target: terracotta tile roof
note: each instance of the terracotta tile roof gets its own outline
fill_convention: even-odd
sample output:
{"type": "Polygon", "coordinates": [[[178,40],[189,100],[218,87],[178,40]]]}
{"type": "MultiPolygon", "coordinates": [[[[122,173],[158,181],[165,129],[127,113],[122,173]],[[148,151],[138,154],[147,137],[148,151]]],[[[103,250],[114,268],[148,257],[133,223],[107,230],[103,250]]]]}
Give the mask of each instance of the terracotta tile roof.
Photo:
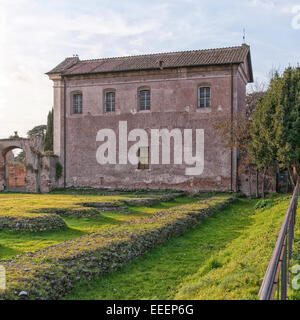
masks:
{"type": "Polygon", "coordinates": [[[237,64],[244,62],[250,52],[250,47],[244,44],[240,46],[224,48],[203,50],[187,51],[154,54],[131,56],[123,57],[107,58],[91,60],[81,60],[77,57],[67,58],[56,67],[46,74],[60,73],[66,75],[73,75],[97,73],[116,72],[139,70],[159,69],[161,67],[166,68],[187,67],[208,65],[237,64]]]}
{"type": "Polygon", "coordinates": [[[53,69],[46,74],[57,73],[62,73],[67,70],[71,67],[75,65],[76,63],[80,61],[78,57],[73,57],[71,58],[67,58],[53,69]]]}

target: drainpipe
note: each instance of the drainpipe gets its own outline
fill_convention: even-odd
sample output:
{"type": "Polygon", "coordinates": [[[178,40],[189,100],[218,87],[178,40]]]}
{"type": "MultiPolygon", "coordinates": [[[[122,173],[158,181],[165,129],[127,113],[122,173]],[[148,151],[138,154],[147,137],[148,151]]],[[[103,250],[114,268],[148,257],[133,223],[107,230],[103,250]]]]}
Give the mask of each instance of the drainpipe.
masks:
{"type": "Polygon", "coordinates": [[[64,123],[63,128],[64,126],[64,144],[63,142],[64,148],[64,171],[64,188],[66,188],[66,113],[67,115],[66,108],[66,81],[64,77],[65,76],[62,76],[64,85],[64,123]]]}
{"type": "MultiPolygon", "coordinates": [[[[231,70],[231,135],[232,137],[232,133],[233,117],[233,67],[232,63],[230,64],[231,70]]],[[[230,171],[231,169],[230,180],[230,191],[233,191],[233,148],[231,145],[231,150],[230,154],[231,160],[231,166],[230,171]]]]}

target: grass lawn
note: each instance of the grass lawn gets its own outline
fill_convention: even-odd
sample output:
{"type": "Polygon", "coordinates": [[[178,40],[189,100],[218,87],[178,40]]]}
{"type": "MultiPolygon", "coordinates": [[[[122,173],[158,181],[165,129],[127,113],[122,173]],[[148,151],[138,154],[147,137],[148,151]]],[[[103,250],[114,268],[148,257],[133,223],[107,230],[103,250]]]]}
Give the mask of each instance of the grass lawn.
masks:
{"type": "MultiPolygon", "coordinates": [[[[29,252],[33,252],[62,242],[71,239],[77,238],[83,235],[96,231],[113,227],[133,220],[142,217],[148,216],[167,208],[198,200],[183,196],[172,201],[151,207],[138,207],[128,206],[128,212],[99,212],[98,215],[90,217],[62,217],[67,224],[67,228],[63,230],[42,232],[36,233],[5,230],[0,231],[0,260],[11,260],[14,256],[29,252]]],[[[85,210],[86,208],[80,207],[80,203],[95,202],[117,201],[136,197],[132,194],[125,194],[114,196],[101,196],[94,194],[83,195],[73,194],[53,194],[41,195],[10,193],[0,193],[0,215],[4,215],[27,216],[41,214],[48,209],[72,209],[77,208],[85,210]]],[[[149,194],[139,194],[138,197],[151,197],[156,196],[149,194]]]]}
{"type": "MultiPolygon", "coordinates": [[[[172,239],[128,263],[119,270],[91,280],[80,280],[65,299],[218,299],[258,299],[257,294],[275,245],[291,196],[275,195],[271,198],[260,202],[262,208],[254,209],[259,200],[240,199],[225,209],[204,220],[182,236],[172,239]]],[[[75,191],[67,193],[59,192],[55,194],[43,195],[0,193],[0,217],[10,215],[17,217],[48,214],[53,210],[59,209],[84,212],[83,216],[78,217],[61,215],[67,226],[64,230],[37,232],[25,232],[4,230],[0,231],[0,262],[17,259],[18,255],[43,249],[72,239],[76,239],[91,233],[113,228],[119,226],[118,230],[134,228],[146,228],[143,224],[135,223],[136,219],[144,218],[173,207],[191,203],[200,199],[184,196],[150,207],[125,205],[126,210],[102,211],[82,204],[105,202],[117,202],[138,197],[147,199],[162,195],[158,193],[127,193],[101,195],[93,193],[84,193],[79,194],[75,191]],[[96,214],[87,217],[84,210],[96,210],[96,214]],[[130,225],[123,225],[128,222],[135,222],[130,225]]],[[[300,220],[297,219],[296,238],[293,263],[300,264],[300,220]]],[[[292,291],[291,298],[300,299],[299,291],[292,291]]],[[[210,198],[211,194],[204,194],[203,198],[210,198]]],[[[149,224],[149,229],[156,225],[149,224]]]]}
{"type": "Polygon", "coordinates": [[[136,259],[118,271],[91,281],[80,281],[66,299],[190,299],[256,299],[263,277],[272,254],[279,231],[291,197],[279,195],[266,202],[271,208],[254,209],[257,200],[240,199],[226,209],[208,218],[180,237],[170,240],[165,244],[136,259]]]}
{"type": "MultiPolygon", "coordinates": [[[[294,242],[292,258],[291,267],[295,266],[296,265],[300,265],[300,219],[299,215],[300,209],[300,203],[298,203],[298,216],[295,218],[297,219],[295,233],[295,238],[294,242]]],[[[292,286],[291,285],[289,295],[290,295],[289,299],[294,300],[300,300],[300,289],[297,290],[292,288],[292,286]]],[[[300,274],[298,273],[299,274],[292,275],[292,279],[297,278],[294,280],[299,286],[300,284],[300,274]]]]}
{"type": "MultiPolygon", "coordinates": [[[[78,202],[78,197],[69,206],[75,205],[76,209],[63,209],[59,206],[54,210],[48,210],[45,206],[49,198],[37,197],[41,200],[29,198],[25,195],[19,195],[14,201],[19,201],[17,211],[19,210],[20,200],[23,196],[24,212],[15,213],[13,226],[5,224],[11,217],[3,211],[7,210],[4,204],[2,208],[2,228],[10,229],[14,227],[16,232],[20,222],[24,224],[25,230],[30,230],[31,234],[38,237],[29,237],[22,240],[22,245],[29,253],[16,256],[12,252],[10,257],[4,256],[0,263],[6,268],[6,289],[0,292],[0,299],[19,299],[20,294],[25,295],[27,299],[51,299],[56,300],[66,296],[78,281],[86,279],[91,281],[97,277],[119,270],[135,258],[169,240],[186,232],[215,212],[227,206],[236,199],[236,195],[207,193],[193,197],[187,196],[180,199],[175,194],[163,194],[153,200],[146,197],[124,201],[116,200],[112,202],[99,203],[96,198],[89,199],[90,203],[78,202]],[[74,215],[79,219],[75,229],[86,233],[79,237],[69,239],[49,246],[45,247],[45,238],[48,234],[44,226],[40,229],[26,229],[27,220],[33,223],[39,223],[38,218],[29,218],[23,214],[36,214],[32,212],[42,215],[46,213],[51,222],[52,216],[61,219],[63,226],[62,231],[66,232],[72,229],[70,220],[61,218],[73,216],[72,221],[74,222],[74,215]],[[107,212],[119,223],[114,224],[108,223],[104,226],[103,218],[96,229],[94,218],[107,217],[101,210],[108,209],[115,212],[107,212]],[[38,250],[30,243],[34,238],[43,250],[38,250]],[[92,207],[93,211],[86,212],[85,208],[92,207]],[[160,205],[149,209],[154,203],[160,205]],[[118,215],[123,216],[118,220],[118,215]]],[[[17,234],[17,240],[20,244],[20,239],[25,232],[17,234]]],[[[56,230],[50,233],[52,242],[55,235],[56,230]]],[[[4,240],[11,249],[11,244],[5,236],[4,240]]],[[[59,199],[63,201],[64,195],[60,195],[59,199]]]]}

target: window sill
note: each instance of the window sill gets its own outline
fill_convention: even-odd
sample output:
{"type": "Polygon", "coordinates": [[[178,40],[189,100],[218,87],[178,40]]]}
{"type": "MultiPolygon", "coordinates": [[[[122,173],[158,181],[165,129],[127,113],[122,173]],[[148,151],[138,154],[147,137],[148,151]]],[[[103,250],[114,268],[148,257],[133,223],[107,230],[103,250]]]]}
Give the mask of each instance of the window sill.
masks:
{"type": "Polygon", "coordinates": [[[73,117],[80,117],[84,115],[83,113],[71,113],[70,116],[73,117]]]}
{"type": "Polygon", "coordinates": [[[210,107],[208,108],[197,108],[196,112],[203,113],[211,113],[212,112],[212,108],[210,107]]]}
{"type": "Polygon", "coordinates": [[[116,111],[113,111],[109,112],[103,112],[103,114],[102,115],[106,116],[115,115],[116,113],[116,111]]]}
{"type": "Polygon", "coordinates": [[[137,113],[151,113],[151,110],[137,110],[137,113]]]}

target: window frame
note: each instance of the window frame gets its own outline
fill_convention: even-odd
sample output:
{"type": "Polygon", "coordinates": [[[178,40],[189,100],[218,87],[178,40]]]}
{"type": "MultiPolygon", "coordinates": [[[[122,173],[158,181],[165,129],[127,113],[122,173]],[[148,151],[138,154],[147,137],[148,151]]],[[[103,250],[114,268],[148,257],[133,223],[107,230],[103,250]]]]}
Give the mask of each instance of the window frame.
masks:
{"type": "Polygon", "coordinates": [[[78,115],[83,114],[83,95],[82,91],[74,91],[72,92],[71,93],[71,114],[78,115]],[[77,106],[75,106],[75,97],[77,96],[81,96],[81,104],[80,108],[77,106]]]}
{"type": "Polygon", "coordinates": [[[212,93],[211,95],[212,89],[211,91],[211,86],[204,85],[202,86],[198,86],[198,90],[197,109],[206,109],[211,108],[211,99],[212,93]],[[201,97],[201,90],[203,90],[204,88],[204,95],[205,96],[201,97]],[[207,96],[206,91],[208,88],[209,90],[209,97],[207,96]],[[201,101],[203,98],[203,104],[201,101]],[[200,105],[204,104],[203,105],[203,106],[200,105]]]}
{"type": "Polygon", "coordinates": [[[150,150],[149,146],[142,146],[144,147],[139,147],[138,152],[139,161],[138,162],[138,169],[141,170],[145,170],[150,169],[150,150]],[[148,153],[148,155],[147,162],[149,163],[141,163],[141,149],[143,148],[147,149],[148,153]]]}
{"type": "Polygon", "coordinates": [[[151,91],[149,87],[141,87],[139,88],[138,89],[137,95],[138,109],[140,111],[150,111],[151,109],[151,91]],[[149,92],[149,96],[148,100],[145,96],[144,103],[144,107],[142,110],[141,105],[141,93],[143,92],[149,92]],[[148,109],[147,107],[147,103],[149,104],[148,109]]]}
{"type": "Polygon", "coordinates": [[[108,114],[113,113],[116,111],[116,90],[111,88],[109,89],[104,89],[103,94],[103,112],[108,114]],[[107,95],[110,95],[108,94],[113,94],[114,98],[112,102],[111,100],[110,103],[111,103],[110,108],[107,108],[107,95]],[[113,101],[113,109],[112,107],[112,103],[113,101]]]}

